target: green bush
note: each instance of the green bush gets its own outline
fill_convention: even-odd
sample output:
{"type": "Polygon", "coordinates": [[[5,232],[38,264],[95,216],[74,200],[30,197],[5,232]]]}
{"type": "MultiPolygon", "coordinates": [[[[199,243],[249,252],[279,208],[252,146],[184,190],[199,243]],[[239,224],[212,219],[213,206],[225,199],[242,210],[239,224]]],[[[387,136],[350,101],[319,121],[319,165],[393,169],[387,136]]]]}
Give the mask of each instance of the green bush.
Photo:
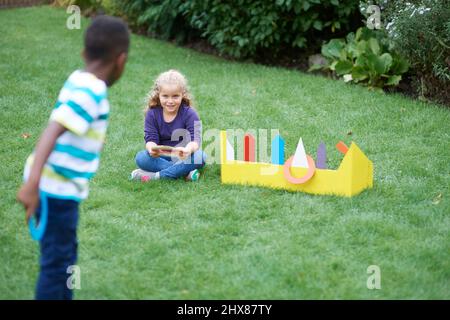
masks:
{"type": "Polygon", "coordinates": [[[185,16],[185,9],[187,5],[187,1],[179,0],[129,0],[123,1],[117,0],[113,0],[122,13],[125,15],[131,27],[142,29],[154,36],[165,40],[174,39],[180,43],[190,40],[194,36],[199,34],[189,24],[185,16]]]}
{"type": "Polygon", "coordinates": [[[116,15],[120,16],[120,12],[116,2],[115,0],[101,0],[101,4],[103,11],[104,9],[105,14],[112,15],[116,15]]]}
{"type": "Polygon", "coordinates": [[[350,20],[354,15],[358,16],[358,0],[302,0],[298,1],[282,0],[273,1],[269,0],[261,1],[244,0],[219,2],[214,0],[200,1],[188,1],[186,12],[189,16],[191,25],[202,31],[203,36],[222,53],[235,57],[243,57],[254,56],[260,52],[268,50],[271,55],[277,55],[284,48],[304,48],[318,36],[324,37],[328,34],[332,34],[341,29],[347,30],[350,26],[350,20]]]}
{"type": "Polygon", "coordinates": [[[94,14],[98,11],[102,9],[102,0],[55,0],[53,3],[54,5],[63,7],[67,7],[71,5],[75,5],[79,7],[83,14],[88,15],[94,14]]]}
{"type": "Polygon", "coordinates": [[[389,44],[383,32],[371,30],[364,27],[358,29],[356,33],[349,33],[345,39],[333,39],[329,42],[323,45],[321,52],[323,56],[327,58],[329,63],[324,66],[313,65],[310,70],[320,69],[331,70],[348,82],[362,83],[372,89],[398,85],[402,78],[402,74],[408,70],[408,62],[399,55],[389,50],[389,44]]]}
{"type": "Polygon", "coordinates": [[[417,77],[419,82],[418,88],[420,96],[437,96],[441,101],[450,99],[450,94],[448,88],[450,84],[450,0],[431,0],[409,1],[399,0],[389,6],[386,11],[386,26],[389,37],[398,51],[410,61],[412,70],[417,77]]]}
{"type": "Polygon", "coordinates": [[[118,5],[131,23],[139,27],[145,26],[151,34],[167,39],[177,39],[180,43],[196,36],[205,38],[222,54],[239,58],[254,57],[260,54],[275,56],[283,49],[298,48],[304,48],[318,39],[327,39],[339,32],[344,34],[351,29],[354,21],[359,22],[361,17],[358,8],[359,0],[232,0],[223,1],[213,0],[167,0],[163,1],[151,0],[134,0],[122,1],[116,0],[118,5]]]}

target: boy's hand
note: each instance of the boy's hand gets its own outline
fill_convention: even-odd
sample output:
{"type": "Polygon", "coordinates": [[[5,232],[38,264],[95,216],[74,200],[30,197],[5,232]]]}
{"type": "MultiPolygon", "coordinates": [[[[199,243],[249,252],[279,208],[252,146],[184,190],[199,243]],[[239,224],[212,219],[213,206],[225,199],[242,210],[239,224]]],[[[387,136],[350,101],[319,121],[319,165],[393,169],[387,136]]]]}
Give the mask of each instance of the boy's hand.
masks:
{"type": "Polygon", "coordinates": [[[34,187],[29,183],[25,183],[19,190],[17,194],[17,200],[21,203],[22,203],[26,211],[26,223],[28,224],[29,220],[36,210],[39,205],[39,192],[38,187],[34,187]]]}

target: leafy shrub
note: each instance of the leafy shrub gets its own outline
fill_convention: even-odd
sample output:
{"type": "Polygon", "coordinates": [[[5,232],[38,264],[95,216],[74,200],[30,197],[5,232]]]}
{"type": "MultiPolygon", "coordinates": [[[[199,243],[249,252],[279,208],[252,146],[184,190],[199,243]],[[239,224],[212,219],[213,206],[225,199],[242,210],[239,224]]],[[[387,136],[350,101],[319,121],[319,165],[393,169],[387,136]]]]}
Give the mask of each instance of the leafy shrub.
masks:
{"type": "Polygon", "coordinates": [[[292,1],[288,0],[266,1],[240,0],[236,1],[224,1],[220,3],[214,0],[200,1],[188,1],[189,4],[186,9],[192,26],[202,31],[203,36],[222,53],[235,57],[243,57],[254,56],[262,51],[269,51],[270,55],[277,55],[282,48],[304,48],[319,35],[323,37],[340,29],[347,30],[350,25],[350,20],[358,11],[358,0],[310,0],[292,1]]]}
{"type": "Polygon", "coordinates": [[[430,0],[408,1],[399,0],[391,4],[386,11],[386,26],[389,37],[398,51],[410,61],[412,70],[417,77],[420,83],[418,86],[420,96],[434,96],[442,101],[446,99],[448,104],[450,98],[450,94],[448,88],[450,84],[450,0],[430,0]]]}
{"type": "Polygon", "coordinates": [[[144,29],[153,36],[166,40],[173,39],[180,43],[188,41],[194,36],[199,34],[189,24],[185,16],[185,10],[187,5],[187,1],[179,0],[129,0],[125,1],[115,0],[116,5],[127,18],[131,27],[144,29]]]}
{"type": "Polygon", "coordinates": [[[118,8],[117,4],[115,0],[101,0],[101,4],[103,11],[104,9],[105,14],[112,15],[120,15],[119,6],[118,8]]]}
{"type": "Polygon", "coordinates": [[[333,71],[339,76],[343,77],[346,82],[350,81],[352,82],[365,84],[371,88],[382,88],[386,86],[394,86],[398,84],[402,78],[402,74],[408,70],[408,62],[399,55],[389,50],[389,44],[382,31],[374,31],[363,27],[358,29],[356,33],[349,33],[345,39],[333,39],[322,46],[321,54],[327,58],[329,63],[324,66],[313,65],[310,69],[310,71],[320,68],[333,71]]]}
{"type": "Polygon", "coordinates": [[[77,5],[85,15],[90,15],[95,13],[100,10],[101,10],[102,6],[102,0],[55,0],[53,3],[54,5],[63,7],[67,7],[71,5],[77,5]]]}
{"type": "Polygon", "coordinates": [[[123,1],[115,0],[130,22],[139,27],[146,26],[150,33],[166,39],[176,39],[180,42],[188,40],[195,36],[200,36],[206,39],[223,54],[239,58],[253,57],[262,53],[272,56],[276,55],[284,48],[304,48],[315,41],[317,37],[326,38],[339,31],[345,33],[350,30],[354,21],[359,22],[360,16],[358,9],[359,0],[232,0],[223,1],[211,0],[189,0],[185,1],[177,0],[133,0],[123,1]]]}

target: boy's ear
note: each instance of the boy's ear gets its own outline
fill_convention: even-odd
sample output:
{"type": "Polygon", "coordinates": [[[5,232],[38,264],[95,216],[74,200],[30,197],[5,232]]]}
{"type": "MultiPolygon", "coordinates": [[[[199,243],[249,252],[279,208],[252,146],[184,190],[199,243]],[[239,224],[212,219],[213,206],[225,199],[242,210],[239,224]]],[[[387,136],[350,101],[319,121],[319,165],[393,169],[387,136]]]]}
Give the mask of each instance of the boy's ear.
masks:
{"type": "Polygon", "coordinates": [[[127,60],[128,54],[126,52],[122,52],[117,58],[116,63],[117,61],[117,64],[121,70],[123,70],[127,60]]]}
{"type": "Polygon", "coordinates": [[[81,56],[85,62],[86,60],[86,53],[85,49],[83,49],[80,54],[81,54],[81,56]]]}

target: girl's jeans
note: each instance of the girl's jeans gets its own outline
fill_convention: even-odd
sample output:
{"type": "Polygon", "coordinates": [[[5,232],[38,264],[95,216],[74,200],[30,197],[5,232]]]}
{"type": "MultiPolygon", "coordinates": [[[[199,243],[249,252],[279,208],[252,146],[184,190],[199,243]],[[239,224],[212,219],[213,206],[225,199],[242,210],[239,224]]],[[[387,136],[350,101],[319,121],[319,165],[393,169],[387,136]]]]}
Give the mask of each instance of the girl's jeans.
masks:
{"type": "Polygon", "coordinates": [[[202,168],[205,164],[206,156],[204,152],[200,150],[197,151],[185,160],[181,160],[175,157],[172,158],[167,156],[151,157],[147,150],[141,150],[136,156],[135,160],[138,167],[143,170],[153,172],[159,172],[162,179],[176,179],[181,177],[185,177],[193,170],[202,168]]]}

